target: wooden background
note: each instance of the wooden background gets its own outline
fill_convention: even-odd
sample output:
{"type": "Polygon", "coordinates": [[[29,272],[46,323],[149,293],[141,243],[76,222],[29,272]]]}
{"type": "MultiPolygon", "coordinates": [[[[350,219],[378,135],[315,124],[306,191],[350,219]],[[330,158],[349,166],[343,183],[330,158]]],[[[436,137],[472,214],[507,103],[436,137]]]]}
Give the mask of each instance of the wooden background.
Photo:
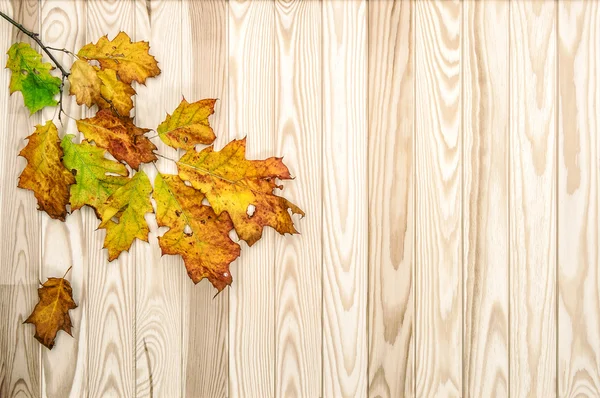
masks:
{"type": "MultiPolygon", "coordinates": [[[[160,257],[154,224],[149,245],[137,241],[131,251],[108,265],[95,218],[90,210],[77,211],[63,224],[37,212],[33,193],[15,188],[26,160],[15,157],[36,124],[54,116],[52,108],[29,118],[20,94],[8,96],[9,71],[1,71],[0,110],[0,397],[9,397],[436,397],[600,397],[600,267],[599,202],[600,180],[600,9],[597,1],[433,1],[339,0],[309,1],[1,0],[0,8],[38,33],[48,45],[75,50],[102,35],[126,31],[137,40],[149,40],[164,73],[137,89],[137,124],[154,128],[182,99],[219,98],[212,121],[218,136],[216,146],[247,135],[250,157],[283,156],[297,180],[286,184],[287,196],[308,213],[297,223],[303,235],[284,238],[271,231],[232,265],[233,285],[219,296],[206,280],[194,287],[177,257],[160,257]],[[36,303],[38,281],[61,275],[72,264],[71,279],[79,308],[73,311],[74,339],[61,332],[52,352],[33,340],[33,326],[21,324],[36,303]]],[[[1,20],[0,51],[26,37],[1,20]]],[[[73,118],[94,114],[71,103],[66,110],[73,118]]],[[[175,171],[172,162],[159,160],[162,170],[175,171]]],[[[170,158],[179,155],[157,142],[170,158]]],[[[75,132],[73,120],[62,131],[75,132]]],[[[70,57],[57,53],[66,64],[70,57]]]]}

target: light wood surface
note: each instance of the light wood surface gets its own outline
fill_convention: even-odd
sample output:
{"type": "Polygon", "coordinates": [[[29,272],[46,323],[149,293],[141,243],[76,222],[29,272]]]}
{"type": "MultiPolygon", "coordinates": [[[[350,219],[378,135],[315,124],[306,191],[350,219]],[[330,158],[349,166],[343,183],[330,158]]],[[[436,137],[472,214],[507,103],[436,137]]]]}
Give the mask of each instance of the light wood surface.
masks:
{"type": "Polygon", "coordinates": [[[509,186],[510,226],[510,310],[509,344],[510,396],[548,397],[556,395],[556,332],[557,328],[556,305],[556,121],[556,3],[541,1],[511,2],[510,13],[510,166],[509,186]]]}
{"type": "MultiPolygon", "coordinates": [[[[184,2],[182,12],[182,31],[181,35],[182,61],[182,94],[190,101],[205,98],[217,98],[214,115],[209,119],[217,137],[215,147],[222,148],[229,140],[227,74],[228,59],[227,46],[228,6],[225,0],[184,2]]],[[[184,346],[184,397],[228,397],[229,364],[228,331],[229,288],[215,297],[216,289],[205,280],[194,287],[186,281],[189,287],[187,295],[183,300],[184,315],[183,320],[184,346]]]]}
{"type": "Polygon", "coordinates": [[[509,75],[509,3],[502,0],[481,2],[466,2],[463,7],[463,49],[462,53],[463,77],[462,127],[463,197],[463,315],[463,384],[462,397],[508,397],[508,314],[509,258],[508,167],[509,139],[508,135],[509,75]]]}
{"type": "Polygon", "coordinates": [[[322,200],[321,182],[322,162],[321,149],[322,137],[321,76],[322,64],[321,29],[321,4],[315,1],[287,0],[276,0],[275,5],[275,156],[283,156],[296,180],[285,184],[283,192],[287,198],[304,210],[309,215],[298,222],[301,235],[280,237],[275,238],[275,397],[317,397],[321,395],[322,377],[321,305],[322,293],[322,253],[321,220],[322,200]]]}
{"type": "Polygon", "coordinates": [[[599,228],[600,150],[598,108],[600,96],[599,85],[600,52],[598,45],[600,22],[600,11],[596,2],[574,1],[560,1],[558,8],[558,71],[559,75],[558,100],[558,148],[557,155],[558,177],[558,317],[558,393],[559,397],[600,396],[600,241],[599,228]]]}
{"type": "Polygon", "coordinates": [[[415,226],[414,221],[414,159],[414,89],[415,85],[414,74],[414,2],[387,2],[369,2],[368,17],[368,112],[369,250],[369,303],[368,336],[369,342],[368,397],[414,397],[414,239],[415,226]]]}
{"type": "Polygon", "coordinates": [[[323,3],[322,15],[323,33],[322,41],[323,45],[323,173],[322,177],[323,201],[323,397],[346,397],[365,396],[367,391],[367,342],[366,329],[368,268],[367,263],[368,236],[367,223],[367,95],[367,5],[365,1],[351,1],[334,0],[323,3]]]}
{"type": "MultiPolygon", "coordinates": [[[[183,99],[218,98],[212,121],[218,150],[233,138],[247,137],[249,159],[282,156],[296,180],[284,183],[283,194],[306,211],[306,218],[294,217],[301,235],[282,236],[267,228],[261,241],[250,248],[241,241],[242,256],[231,265],[233,285],[218,295],[208,281],[192,284],[179,257],[161,255],[155,239],[161,234],[151,216],[150,244],[135,241],[131,250],[109,264],[96,217],[90,209],[77,210],[63,224],[37,211],[33,194],[15,186],[26,160],[16,156],[36,124],[56,116],[51,108],[29,117],[20,93],[8,94],[10,71],[0,70],[0,183],[0,397],[311,397],[600,397],[600,141],[597,121],[600,11],[595,1],[301,0],[0,0],[0,9],[39,34],[47,44],[76,51],[84,44],[125,30],[135,40],[148,40],[163,74],[137,88],[135,122],[142,127],[155,128],[183,99]],[[37,301],[38,281],[63,274],[68,267],[78,308],[72,311],[73,338],[60,331],[52,352],[35,342],[33,325],[22,325],[37,301]]],[[[30,40],[0,19],[0,55],[14,42],[30,40]]],[[[76,118],[95,114],[66,97],[65,111],[76,118]]],[[[181,155],[148,133],[164,155],[174,159],[181,155]]],[[[59,133],[76,133],[73,120],[65,117],[59,133]]],[[[161,158],[159,168],[174,173],[173,162],[161,158]]],[[[70,66],[73,57],[56,51],[57,58],[70,66]]],[[[153,179],[155,168],[146,164],[143,169],[153,179]]]]}
{"type": "Polygon", "coordinates": [[[462,16],[461,3],[457,1],[416,2],[415,39],[416,44],[415,73],[416,84],[415,99],[416,114],[415,123],[415,181],[415,271],[415,368],[417,397],[450,396],[460,396],[462,389],[462,309],[463,303],[462,280],[462,228],[461,221],[462,193],[461,92],[461,24],[462,16]]]}

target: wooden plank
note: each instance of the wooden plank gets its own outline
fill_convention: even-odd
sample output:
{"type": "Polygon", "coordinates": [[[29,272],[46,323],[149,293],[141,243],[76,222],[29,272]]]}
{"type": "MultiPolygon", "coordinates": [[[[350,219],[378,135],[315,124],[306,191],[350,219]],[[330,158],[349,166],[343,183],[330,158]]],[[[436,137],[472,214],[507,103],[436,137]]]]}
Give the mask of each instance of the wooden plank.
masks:
{"type": "MultiPolygon", "coordinates": [[[[22,323],[32,311],[38,299],[37,292],[40,267],[40,240],[41,218],[36,210],[37,204],[32,192],[17,188],[18,177],[26,165],[25,159],[17,156],[20,151],[27,143],[24,139],[34,131],[34,127],[39,121],[39,115],[29,116],[29,111],[24,107],[23,98],[19,91],[8,98],[8,80],[6,80],[0,93],[5,111],[3,119],[6,119],[5,135],[0,142],[0,151],[3,155],[3,161],[0,167],[2,199],[0,206],[0,219],[3,223],[0,229],[1,254],[0,263],[0,397],[40,397],[41,346],[34,338],[34,326],[22,323]]],[[[39,33],[40,29],[38,0],[16,1],[1,1],[0,6],[3,11],[28,29],[39,33]]],[[[5,35],[3,42],[6,51],[14,42],[34,42],[2,19],[2,30],[5,35]]],[[[2,73],[7,76],[11,75],[5,71],[2,73]]]]}
{"type": "Polygon", "coordinates": [[[301,220],[294,218],[302,235],[275,237],[275,342],[276,362],[275,395],[279,397],[321,397],[322,374],[321,325],[322,264],[321,215],[322,198],[321,185],[321,141],[322,137],[321,80],[321,3],[315,2],[276,0],[275,7],[275,125],[276,156],[284,156],[286,164],[296,179],[285,186],[285,197],[305,210],[307,216],[301,220]]]}
{"type": "Polygon", "coordinates": [[[502,0],[463,3],[463,77],[463,212],[464,238],[463,242],[464,324],[463,370],[464,374],[463,396],[481,397],[485,396],[508,397],[508,257],[509,230],[508,225],[508,144],[509,16],[509,3],[502,0]]]}
{"type": "MultiPolygon", "coordinates": [[[[106,250],[102,249],[105,231],[95,231],[98,222],[90,208],[82,209],[85,225],[85,238],[87,245],[84,255],[84,263],[88,271],[87,312],[88,343],[88,385],[90,397],[119,396],[135,396],[136,377],[135,373],[136,353],[135,328],[135,297],[136,265],[134,253],[124,253],[115,261],[108,263],[106,250]]],[[[107,34],[110,40],[120,31],[125,31],[132,37],[135,32],[135,15],[134,2],[127,0],[118,0],[110,3],[99,0],[87,1],[87,21],[86,42],[96,42],[102,36],[107,34]]]]}
{"type": "Polygon", "coordinates": [[[323,35],[323,172],[323,386],[322,397],[346,397],[365,396],[367,392],[367,329],[368,235],[367,136],[367,1],[328,0],[322,3],[323,35]]]}
{"type": "MultiPolygon", "coordinates": [[[[187,295],[187,288],[191,283],[180,256],[162,256],[157,239],[158,234],[154,216],[150,216],[151,228],[148,243],[138,241],[133,244],[137,266],[135,288],[136,384],[136,397],[173,397],[180,396],[183,388],[182,369],[182,329],[183,297],[187,295]]],[[[137,0],[135,14],[135,40],[150,42],[150,52],[158,60],[161,73],[157,78],[148,79],[145,85],[136,85],[135,110],[135,121],[138,126],[154,129],[177,107],[182,99],[181,64],[182,45],[181,28],[182,3],[168,0],[148,2],[144,0],[137,0]]],[[[148,164],[141,167],[153,184],[158,169],[165,173],[176,174],[177,170],[175,162],[159,157],[155,166],[148,164]]],[[[149,133],[160,154],[171,159],[178,159],[177,151],[163,143],[155,134],[149,133]]]]}
{"type": "Polygon", "coordinates": [[[547,397],[556,395],[556,220],[556,112],[556,2],[538,1],[512,2],[510,9],[510,190],[510,326],[509,330],[510,352],[510,396],[547,397]]]}
{"type": "MultiPolygon", "coordinates": [[[[68,216],[65,223],[55,220],[42,213],[41,281],[45,281],[49,277],[62,277],[70,266],[73,266],[66,278],[71,282],[74,298],[79,308],[70,311],[73,328],[73,338],[62,332],[57,335],[56,344],[52,350],[42,349],[42,395],[48,397],[87,396],[87,339],[86,316],[87,300],[85,296],[87,288],[87,265],[83,261],[83,252],[87,245],[84,232],[86,227],[83,223],[82,212],[77,211],[68,216]]],[[[42,1],[41,6],[41,38],[45,45],[60,49],[64,48],[75,52],[85,44],[86,19],[86,3],[74,0],[42,1]]],[[[47,108],[42,111],[42,125],[47,120],[53,119],[61,137],[67,134],[79,135],[74,118],[86,117],[84,107],[78,106],[73,97],[68,96],[69,90],[67,85],[63,97],[65,115],[61,116],[63,123],[59,122],[57,108],[47,108]]],[[[54,51],[54,56],[68,71],[73,61],[73,57],[63,52],[54,51]]]]}
{"type": "Polygon", "coordinates": [[[413,284],[414,246],[414,112],[414,2],[375,1],[369,3],[368,20],[369,30],[368,113],[369,203],[369,366],[369,397],[414,397],[414,288],[413,284]]]}
{"type": "Polygon", "coordinates": [[[573,1],[559,1],[558,18],[558,99],[559,103],[558,126],[558,265],[559,300],[558,307],[558,385],[559,397],[599,396],[600,392],[600,278],[599,232],[600,142],[598,137],[600,126],[598,118],[600,52],[598,48],[600,19],[600,13],[597,2],[573,1]]]}
{"type": "Polygon", "coordinates": [[[461,156],[461,3],[457,1],[424,1],[416,3],[416,78],[415,105],[417,110],[415,122],[416,152],[416,194],[415,301],[416,305],[415,334],[416,397],[440,396],[460,396],[462,388],[462,247],[461,214],[462,197],[461,156]]]}
{"type": "MultiPolygon", "coordinates": [[[[220,149],[229,141],[227,79],[228,74],[227,31],[228,9],[226,0],[185,1],[182,10],[182,93],[190,101],[205,98],[218,98],[215,107],[215,114],[209,119],[217,137],[214,145],[220,149]]],[[[213,398],[228,396],[228,385],[229,359],[228,348],[229,288],[215,297],[216,291],[210,282],[204,281],[188,289],[183,301],[184,311],[184,339],[183,352],[184,396],[213,398]]]]}
{"type": "MultiPolygon", "coordinates": [[[[240,138],[247,136],[247,159],[261,159],[272,156],[275,148],[274,129],[274,7],[273,1],[259,0],[249,2],[236,0],[228,2],[228,49],[229,59],[228,70],[229,138],[240,138]]],[[[274,397],[275,366],[274,305],[274,230],[266,228],[263,232],[262,239],[250,248],[242,241],[242,257],[231,266],[233,283],[230,289],[229,306],[229,397],[274,397]]]]}

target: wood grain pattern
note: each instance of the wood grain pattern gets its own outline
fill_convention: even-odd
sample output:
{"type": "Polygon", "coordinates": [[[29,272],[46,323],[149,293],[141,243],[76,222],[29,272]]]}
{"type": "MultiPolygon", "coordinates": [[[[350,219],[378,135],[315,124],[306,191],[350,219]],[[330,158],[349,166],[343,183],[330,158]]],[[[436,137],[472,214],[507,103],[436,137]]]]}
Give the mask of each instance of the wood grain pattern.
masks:
{"type": "MultiPolygon", "coordinates": [[[[41,280],[45,281],[49,277],[62,277],[69,267],[73,267],[67,276],[72,285],[74,298],[78,308],[69,312],[73,323],[73,338],[61,331],[57,336],[55,347],[51,350],[42,349],[42,366],[41,395],[48,397],[87,396],[87,301],[86,296],[88,267],[83,261],[86,244],[84,232],[87,226],[83,222],[82,212],[78,211],[67,217],[66,223],[51,219],[44,213],[39,213],[42,221],[41,236],[41,280]]],[[[86,44],[86,3],[74,0],[41,1],[41,39],[47,45],[57,48],[64,48],[75,51],[86,44]]],[[[74,119],[62,115],[63,124],[59,123],[57,107],[44,108],[41,114],[41,123],[53,119],[59,130],[59,135],[70,134],[79,135],[74,119]]],[[[66,91],[63,96],[64,110],[69,117],[76,118],[85,117],[85,112],[66,91]]],[[[55,57],[68,70],[74,59],[70,55],[55,51],[55,57]]]]}
{"type": "Polygon", "coordinates": [[[322,260],[321,219],[322,194],[321,189],[322,134],[321,83],[321,3],[315,2],[276,0],[275,7],[275,117],[276,156],[284,156],[291,173],[298,177],[292,182],[285,184],[284,196],[304,210],[308,216],[296,222],[302,235],[275,237],[275,350],[276,354],[275,393],[276,397],[321,397],[322,376],[321,323],[322,260]]]}
{"type": "MultiPolygon", "coordinates": [[[[85,233],[86,249],[84,253],[84,263],[88,269],[87,312],[88,342],[88,385],[90,397],[113,397],[135,396],[136,379],[135,300],[136,263],[134,253],[124,253],[115,261],[108,263],[106,250],[102,249],[105,231],[95,231],[99,222],[90,208],[81,209],[86,224],[85,233]]],[[[109,2],[98,0],[87,1],[87,21],[86,42],[95,42],[106,33],[111,40],[120,31],[135,32],[135,3],[129,0],[120,0],[109,2]]]]}
{"type": "Polygon", "coordinates": [[[367,363],[368,359],[366,330],[368,265],[367,209],[368,205],[367,164],[367,5],[365,1],[354,1],[332,0],[323,2],[322,16],[323,24],[323,197],[323,397],[346,397],[365,396],[367,392],[367,363]]]}
{"type": "Polygon", "coordinates": [[[501,0],[463,3],[463,93],[462,111],[463,117],[463,236],[464,336],[463,359],[464,383],[462,397],[508,397],[508,260],[509,256],[508,201],[508,142],[509,20],[509,3],[501,0]]]}
{"type": "MultiPolygon", "coordinates": [[[[261,240],[250,248],[242,241],[241,257],[230,268],[234,279],[230,289],[229,306],[229,397],[273,397],[275,380],[274,287],[274,253],[275,237],[273,229],[265,228],[261,240]]],[[[273,155],[275,147],[274,134],[274,47],[274,2],[263,0],[249,1],[229,1],[228,48],[229,57],[228,70],[229,138],[241,138],[247,136],[247,159],[262,159],[273,155]]]]}
{"type": "MultiPolygon", "coordinates": [[[[182,94],[191,101],[203,98],[218,98],[215,107],[215,114],[211,117],[210,122],[217,136],[215,146],[220,149],[227,143],[229,138],[228,123],[227,61],[228,57],[227,48],[228,7],[225,0],[198,1],[183,3],[182,28],[182,50],[182,94]]],[[[228,397],[228,381],[229,377],[228,328],[229,288],[215,297],[216,290],[208,281],[204,281],[190,288],[183,304],[188,309],[184,313],[184,344],[183,348],[184,360],[184,396],[209,398],[228,397]]]]}
{"type": "Polygon", "coordinates": [[[598,42],[600,35],[600,11],[596,2],[574,1],[560,1],[558,7],[558,69],[559,73],[558,102],[559,106],[558,123],[558,243],[558,286],[559,290],[558,317],[558,396],[568,398],[583,396],[600,397],[600,237],[599,232],[600,142],[598,138],[600,123],[598,118],[600,53],[598,42]]]}
{"type": "Polygon", "coordinates": [[[413,284],[414,246],[414,113],[414,3],[397,1],[369,2],[368,16],[369,38],[368,104],[369,142],[368,151],[369,165],[369,313],[368,334],[369,340],[368,397],[414,397],[414,288],[413,284]]]}
{"type": "Polygon", "coordinates": [[[510,184],[509,192],[510,214],[510,360],[510,396],[547,397],[556,396],[556,168],[556,68],[556,3],[541,1],[511,2],[510,15],[510,184]]]}
{"type": "MultiPolygon", "coordinates": [[[[16,155],[26,144],[24,138],[31,134],[39,120],[39,115],[29,116],[29,112],[23,105],[23,98],[20,91],[8,97],[8,78],[2,90],[5,123],[0,148],[3,154],[1,167],[2,177],[0,185],[2,193],[0,207],[0,243],[1,247],[0,270],[0,397],[39,397],[40,393],[41,345],[33,338],[34,326],[21,324],[32,311],[36,302],[40,267],[40,236],[41,220],[35,199],[31,192],[17,188],[18,177],[26,163],[25,159],[16,155]]],[[[39,5],[37,1],[15,1],[0,3],[2,10],[20,22],[28,29],[40,32],[39,5]]],[[[32,41],[15,28],[4,25],[3,31],[7,33],[4,42],[6,50],[15,42],[20,41],[32,43],[32,41]]]]}
{"type": "Polygon", "coordinates": [[[416,200],[415,294],[416,308],[415,319],[416,351],[415,355],[416,397],[460,396],[462,388],[462,251],[461,220],[461,53],[461,3],[454,1],[428,1],[416,3],[416,77],[415,106],[417,110],[415,122],[416,152],[416,200]]]}
{"type": "MultiPolygon", "coordinates": [[[[181,258],[173,256],[162,256],[157,240],[158,232],[154,217],[147,217],[152,220],[148,243],[137,241],[133,246],[136,270],[135,296],[136,397],[176,397],[181,395],[183,387],[182,368],[182,326],[183,300],[188,294],[187,287],[191,284],[181,258]]],[[[152,1],[138,0],[135,4],[135,41],[148,41],[151,45],[151,53],[159,62],[161,73],[158,77],[147,80],[145,85],[136,85],[135,110],[135,119],[138,126],[155,129],[179,104],[182,98],[182,26],[182,3],[168,0],[152,1]]],[[[162,172],[176,174],[177,168],[173,161],[159,157],[155,165],[144,165],[142,169],[153,183],[158,169],[162,172]]],[[[158,153],[171,159],[178,159],[177,151],[163,143],[154,133],[152,142],[158,147],[158,153]]]]}

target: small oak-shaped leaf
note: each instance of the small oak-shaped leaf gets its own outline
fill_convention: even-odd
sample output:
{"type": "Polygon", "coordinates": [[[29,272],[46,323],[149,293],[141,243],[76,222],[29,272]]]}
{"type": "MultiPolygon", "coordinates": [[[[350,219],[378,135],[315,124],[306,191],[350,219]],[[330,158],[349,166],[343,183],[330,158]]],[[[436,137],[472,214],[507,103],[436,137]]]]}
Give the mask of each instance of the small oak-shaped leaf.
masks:
{"type": "Polygon", "coordinates": [[[151,130],[140,128],[135,126],[131,118],[119,117],[106,108],[98,112],[93,118],[83,119],[76,122],[79,131],[83,133],[88,140],[93,141],[100,147],[105,149],[118,160],[127,162],[132,168],[137,170],[140,164],[150,162],[156,160],[157,158],[153,151],[158,148],[143,134],[151,130]]]}
{"type": "Polygon", "coordinates": [[[77,55],[81,58],[88,60],[97,60],[103,70],[108,69],[114,69],[122,81],[129,84],[133,81],[144,84],[147,78],[157,76],[160,72],[157,62],[153,56],[149,54],[149,43],[143,41],[132,43],[130,38],[125,32],[121,32],[112,40],[108,40],[107,36],[101,37],[96,44],[90,43],[81,48],[77,55]]]}
{"type": "Polygon", "coordinates": [[[121,252],[129,250],[135,238],[148,242],[148,237],[149,229],[144,217],[146,213],[153,212],[150,196],[152,189],[151,184],[147,176],[143,171],[139,171],[124,185],[118,188],[106,201],[103,207],[101,227],[106,229],[106,236],[104,242],[104,248],[108,249],[109,261],[112,261],[118,257],[121,252]],[[113,221],[113,218],[117,218],[117,222],[113,221]]]}
{"type": "Polygon", "coordinates": [[[98,77],[96,69],[86,61],[82,60],[76,60],[72,65],[69,77],[70,89],[70,94],[75,96],[77,104],[91,107],[96,104],[101,100],[101,92],[102,80],[98,77]]]}
{"type": "Polygon", "coordinates": [[[195,284],[206,277],[219,292],[233,281],[228,266],[240,255],[240,246],[229,238],[229,232],[233,229],[233,225],[226,212],[217,217],[211,207],[201,204],[205,196],[193,188],[188,186],[176,175],[166,175],[158,173],[155,180],[153,196],[157,205],[156,218],[159,227],[169,227],[168,231],[159,238],[159,244],[162,250],[162,254],[178,254],[182,256],[189,276],[195,284]]]}
{"type": "Polygon", "coordinates": [[[72,323],[68,311],[77,307],[73,299],[71,286],[68,280],[61,278],[56,278],[50,277],[38,290],[39,301],[36,305],[32,313],[24,323],[29,323],[34,324],[36,331],[34,337],[42,344],[51,350],[54,346],[56,334],[61,329],[71,335],[71,331],[72,323]]]}
{"type": "Polygon", "coordinates": [[[133,102],[131,97],[137,93],[131,86],[118,79],[115,71],[111,69],[97,71],[97,75],[100,79],[102,83],[101,88],[101,97],[98,102],[98,105],[103,109],[112,107],[122,116],[129,116],[130,112],[133,107],[133,102]]]}
{"type": "Polygon", "coordinates": [[[123,164],[104,158],[105,151],[85,141],[80,144],[72,143],[73,135],[67,135],[62,139],[61,146],[64,152],[63,162],[66,168],[74,174],[76,183],[70,187],[70,204],[73,211],[87,205],[95,209],[97,217],[101,218],[106,200],[120,187],[129,182],[127,169],[123,164]]]}
{"type": "Polygon", "coordinates": [[[24,99],[24,104],[32,114],[47,106],[53,106],[57,104],[57,100],[53,98],[60,92],[61,79],[50,74],[50,72],[53,68],[51,64],[42,62],[42,58],[41,54],[34,50],[29,44],[20,42],[12,45],[8,52],[8,59],[6,67],[12,71],[9,89],[11,94],[17,91],[21,91],[24,99]]]}
{"type": "Polygon", "coordinates": [[[214,113],[215,99],[204,99],[193,103],[189,103],[184,98],[180,104],[175,110],[172,115],[167,115],[166,119],[158,126],[157,132],[163,142],[172,147],[184,149],[191,149],[197,144],[201,144],[210,145],[216,138],[214,132],[209,123],[208,117],[214,113]]]}
{"type": "Polygon", "coordinates": [[[75,177],[66,169],[61,161],[63,151],[60,145],[57,128],[52,121],[47,121],[45,125],[37,125],[33,134],[28,137],[29,142],[21,151],[19,155],[27,159],[27,164],[19,179],[18,187],[32,190],[38,202],[39,210],[45,211],[50,217],[64,221],[67,214],[66,206],[69,202],[69,186],[75,183],[75,177]]]}
{"type": "Polygon", "coordinates": [[[265,160],[245,160],[245,139],[231,141],[221,151],[215,152],[212,146],[205,149],[199,153],[193,150],[188,151],[177,163],[180,177],[205,194],[207,199],[217,215],[227,212],[231,218],[238,236],[251,246],[262,237],[263,226],[271,226],[281,234],[297,233],[288,209],[294,214],[304,215],[302,210],[284,198],[273,194],[274,188],[283,188],[276,184],[276,179],[291,179],[290,173],[280,158],[273,157],[265,160]]]}

